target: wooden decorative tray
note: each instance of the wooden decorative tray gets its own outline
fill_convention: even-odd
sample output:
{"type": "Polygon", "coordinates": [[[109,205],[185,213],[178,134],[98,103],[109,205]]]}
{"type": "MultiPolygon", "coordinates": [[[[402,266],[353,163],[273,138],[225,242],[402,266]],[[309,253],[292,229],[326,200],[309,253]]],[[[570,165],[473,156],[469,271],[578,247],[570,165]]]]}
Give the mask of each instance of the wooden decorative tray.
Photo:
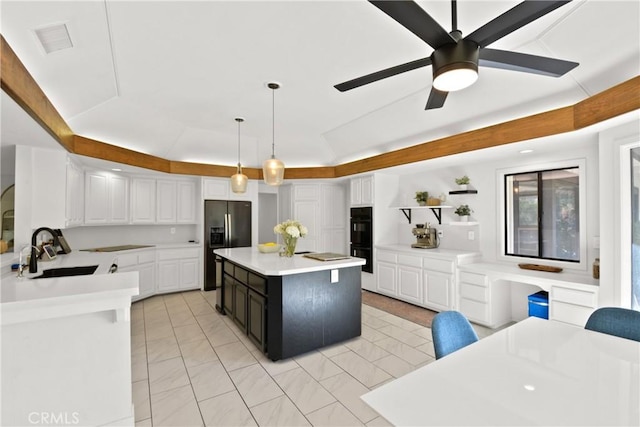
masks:
{"type": "Polygon", "coordinates": [[[558,273],[564,270],[562,268],[542,265],[534,264],[529,264],[522,263],[517,265],[522,269],[541,271],[558,273]]]}

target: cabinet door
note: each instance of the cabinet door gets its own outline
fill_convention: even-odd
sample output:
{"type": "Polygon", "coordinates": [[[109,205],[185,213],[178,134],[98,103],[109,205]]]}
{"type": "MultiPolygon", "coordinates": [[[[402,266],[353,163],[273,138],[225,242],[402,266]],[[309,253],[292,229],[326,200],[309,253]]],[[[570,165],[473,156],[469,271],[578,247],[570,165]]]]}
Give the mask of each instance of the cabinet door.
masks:
{"type": "Polygon", "coordinates": [[[452,285],[452,276],[444,273],[427,270],[424,271],[425,295],[424,304],[434,309],[443,311],[452,309],[453,305],[452,296],[453,292],[452,285]]]}
{"type": "Polygon", "coordinates": [[[156,222],[156,183],[154,179],[134,178],[131,183],[131,222],[137,224],[150,224],[156,222]]]}
{"type": "Polygon", "coordinates": [[[171,260],[169,261],[162,261],[158,263],[158,290],[162,292],[171,291],[180,289],[180,268],[178,260],[171,260]]]}
{"type": "Polygon", "coordinates": [[[264,352],[266,349],[266,299],[261,295],[249,289],[248,294],[248,308],[247,331],[249,338],[264,352]]]}
{"type": "Polygon", "coordinates": [[[84,221],[84,175],[82,169],[69,160],[67,166],[66,206],[66,227],[72,227],[82,225],[84,221]]]}
{"type": "Polygon", "coordinates": [[[223,279],[222,286],[224,287],[223,298],[224,298],[223,303],[224,310],[226,315],[233,316],[234,304],[233,306],[234,286],[234,281],[233,277],[225,273],[223,275],[223,279]]]}
{"type": "Polygon", "coordinates": [[[413,303],[423,305],[423,300],[422,296],[423,292],[422,279],[421,281],[422,271],[420,268],[411,267],[399,265],[398,268],[398,297],[402,299],[413,303]]]}
{"type": "Polygon", "coordinates": [[[376,288],[378,292],[392,296],[396,297],[398,293],[396,280],[397,266],[392,264],[381,262],[376,263],[376,273],[377,279],[376,288]]]}
{"type": "Polygon", "coordinates": [[[139,297],[142,298],[155,294],[155,263],[147,263],[147,264],[138,265],[137,269],[139,273],[139,297]]]}
{"type": "Polygon", "coordinates": [[[298,239],[296,251],[311,251],[315,252],[318,250],[319,234],[319,222],[318,201],[296,201],[294,203],[294,218],[298,220],[301,224],[305,225],[309,231],[306,237],[298,239]]]}
{"type": "Polygon", "coordinates": [[[109,203],[108,176],[92,172],[87,172],[85,182],[85,224],[106,224],[108,220],[109,203]]]}
{"type": "Polygon", "coordinates": [[[243,331],[247,332],[247,308],[248,288],[237,281],[234,280],[233,293],[233,318],[235,322],[243,331]]]}
{"type": "Polygon", "coordinates": [[[199,263],[198,259],[184,259],[180,261],[180,287],[183,289],[193,289],[199,287],[199,270],[199,263]]]}
{"type": "Polygon", "coordinates": [[[361,203],[364,205],[373,205],[374,199],[373,176],[367,176],[361,178],[361,203]]]}
{"type": "Polygon", "coordinates": [[[177,209],[176,203],[177,201],[177,186],[175,181],[167,180],[157,180],[157,223],[176,223],[177,209]]]}
{"type": "Polygon", "coordinates": [[[356,206],[362,204],[362,178],[352,178],[350,182],[350,199],[351,205],[356,206]]]}
{"type": "Polygon", "coordinates": [[[115,176],[109,176],[109,223],[129,223],[129,180],[127,177],[115,176]]]}
{"type": "Polygon", "coordinates": [[[194,182],[179,181],[177,184],[177,223],[196,223],[196,186],[194,182]]]}
{"type": "Polygon", "coordinates": [[[203,188],[203,196],[206,201],[208,199],[213,200],[227,200],[229,196],[230,186],[229,179],[204,178],[202,182],[203,188]]]}

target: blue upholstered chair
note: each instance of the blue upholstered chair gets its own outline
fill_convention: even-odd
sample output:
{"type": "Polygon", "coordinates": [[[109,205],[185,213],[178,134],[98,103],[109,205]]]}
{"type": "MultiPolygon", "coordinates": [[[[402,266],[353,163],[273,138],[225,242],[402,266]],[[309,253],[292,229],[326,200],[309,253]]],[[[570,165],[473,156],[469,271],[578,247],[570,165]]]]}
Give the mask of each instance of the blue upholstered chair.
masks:
{"type": "Polygon", "coordinates": [[[633,340],[640,342],[640,311],[636,311],[629,309],[617,307],[602,307],[593,312],[586,323],[585,328],[591,330],[633,340]]]}
{"type": "Polygon", "coordinates": [[[436,359],[439,359],[459,349],[478,341],[478,336],[465,316],[459,312],[455,311],[446,311],[437,314],[434,318],[431,326],[436,359]]]}

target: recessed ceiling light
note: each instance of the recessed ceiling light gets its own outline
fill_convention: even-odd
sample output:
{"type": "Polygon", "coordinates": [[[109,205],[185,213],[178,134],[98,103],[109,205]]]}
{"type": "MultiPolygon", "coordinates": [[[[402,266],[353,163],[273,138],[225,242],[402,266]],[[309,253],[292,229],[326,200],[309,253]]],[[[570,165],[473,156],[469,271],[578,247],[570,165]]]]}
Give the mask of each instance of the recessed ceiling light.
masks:
{"type": "Polygon", "coordinates": [[[38,28],[34,30],[37,37],[43,47],[44,51],[48,54],[57,51],[74,47],[73,46],[66,24],[56,24],[38,28]]]}
{"type": "Polygon", "coordinates": [[[535,150],[529,149],[525,149],[518,152],[521,154],[526,154],[531,153],[535,150]]]}

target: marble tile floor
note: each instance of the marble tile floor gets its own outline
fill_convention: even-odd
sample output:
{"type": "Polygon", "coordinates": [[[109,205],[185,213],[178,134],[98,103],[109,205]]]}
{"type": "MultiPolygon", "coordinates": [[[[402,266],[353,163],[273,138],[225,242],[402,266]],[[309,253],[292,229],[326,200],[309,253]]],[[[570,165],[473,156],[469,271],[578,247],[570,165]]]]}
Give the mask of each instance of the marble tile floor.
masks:
{"type": "MultiPolygon", "coordinates": [[[[390,425],[359,398],[363,394],[434,360],[434,353],[430,329],[372,307],[362,305],[362,336],[358,338],[282,361],[271,362],[244,336],[232,320],[214,310],[215,292],[191,291],[157,296],[132,304],[131,312],[132,350],[132,385],[136,426],[370,426],[390,425]]],[[[490,330],[474,325],[480,337],[490,334],[490,330]]]]}

